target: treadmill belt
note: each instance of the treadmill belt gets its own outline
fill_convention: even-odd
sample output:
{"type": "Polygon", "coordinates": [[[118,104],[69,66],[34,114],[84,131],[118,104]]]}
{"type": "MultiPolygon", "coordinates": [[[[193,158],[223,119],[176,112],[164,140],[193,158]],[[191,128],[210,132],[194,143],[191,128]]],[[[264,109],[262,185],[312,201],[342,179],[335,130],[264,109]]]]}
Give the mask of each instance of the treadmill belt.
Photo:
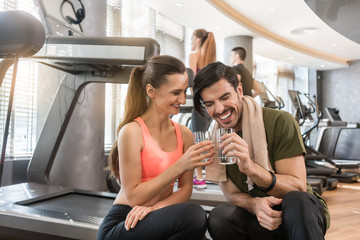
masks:
{"type": "Polygon", "coordinates": [[[100,225],[103,219],[112,206],[114,199],[107,197],[93,195],[89,195],[73,192],[71,193],[67,193],[64,195],[59,196],[41,200],[28,200],[21,203],[16,203],[19,205],[26,206],[26,208],[22,208],[22,211],[26,210],[26,213],[34,215],[49,217],[66,220],[100,225]]]}

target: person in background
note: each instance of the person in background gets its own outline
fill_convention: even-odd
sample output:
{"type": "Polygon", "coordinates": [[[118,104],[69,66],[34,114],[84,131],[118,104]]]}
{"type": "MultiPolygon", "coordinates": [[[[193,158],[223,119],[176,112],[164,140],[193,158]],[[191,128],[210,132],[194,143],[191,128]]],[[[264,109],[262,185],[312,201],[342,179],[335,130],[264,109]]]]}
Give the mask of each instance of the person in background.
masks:
{"type": "Polygon", "coordinates": [[[208,220],[208,229],[211,236],[214,240],[229,239],[260,239],[323,240],[327,229],[330,224],[330,217],[326,203],[322,197],[315,192],[307,182],[304,156],[306,152],[298,124],[289,112],[259,106],[251,96],[244,96],[242,86],[234,69],[219,62],[208,65],[200,70],[194,80],[194,108],[200,113],[206,110],[217,123],[215,127],[234,128],[235,132],[227,134],[222,137],[222,142],[219,147],[224,148],[223,152],[227,157],[236,157],[236,164],[228,165],[219,165],[214,158],[214,163],[206,167],[206,179],[218,182],[228,202],[216,207],[210,212],[208,220]]]}
{"type": "Polygon", "coordinates": [[[231,64],[238,75],[240,79],[242,86],[244,95],[255,97],[261,93],[261,91],[256,80],[252,77],[252,75],[249,71],[244,65],[244,63],[246,56],[246,50],[242,47],[236,47],[232,49],[230,56],[230,64],[231,64]]]}
{"type": "Polygon", "coordinates": [[[110,153],[109,160],[109,168],[111,173],[121,184],[121,188],[111,208],[98,229],[97,240],[124,239],[146,239],[150,240],[181,239],[190,239],[199,240],[203,238],[206,230],[206,214],[202,207],[196,204],[187,202],[192,194],[193,171],[195,167],[201,167],[211,164],[211,159],[208,163],[201,160],[212,156],[211,152],[200,156],[200,154],[213,148],[213,144],[209,141],[193,144],[191,131],[187,128],[172,121],[169,116],[179,113],[180,105],[185,104],[185,92],[188,87],[188,78],[184,64],[179,60],[170,56],[155,56],[148,60],[145,66],[134,68],[131,74],[126,98],[124,118],[118,127],[118,137],[110,153]],[[177,188],[174,192],[174,182],[178,180],[177,188]]]}
{"type": "MultiPolygon", "coordinates": [[[[192,70],[195,76],[200,69],[209,64],[216,61],[216,45],[214,36],[212,32],[208,32],[204,29],[198,29],[193,32],[191,40],[191,50],[192,52],[189,57],[189,66],[192,70]]],[[[192,132],[200,131],[204,131],[208,130],[211,120],[210,116],[205,113],[203,117],[192,108],[191,123],[191,128],[192,132]]],[[[204,179],[201,166],[200,168],[195,168],[195,172],[193,181],[194,187],[199,188],[207,188],[206,183],[204,179]]]]}

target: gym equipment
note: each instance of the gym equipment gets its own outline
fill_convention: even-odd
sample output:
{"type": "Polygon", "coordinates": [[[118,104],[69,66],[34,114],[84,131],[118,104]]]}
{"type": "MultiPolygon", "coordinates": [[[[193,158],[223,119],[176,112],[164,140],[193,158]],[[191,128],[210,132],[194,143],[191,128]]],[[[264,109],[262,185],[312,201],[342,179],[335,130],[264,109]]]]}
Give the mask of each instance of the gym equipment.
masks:
{"type": "Polygon", "coordinates": [[[33,55],[40,50],[44,43],[45,39],[45,32],[41,23],[29,13],[22,11],[10,11],[6,12],[0,12],[0,31],[2,34],[0,37],[0,58],[8,58],[1,61],[0,66],[4,69],[0,69],[0,87],[8,69],[14,64],[13,75],[11,86],[6,119],[5,123],[1,155],[0,168],[0,187],[3,174],[3,170],[5,158],[7,141],[9,131],[12,106],[14,95],[16,78],[18,63],[20,57],[28,57],[33,55]]]}
{"type": "Polygon", "coordinates": [[[46,35],[71,36],[80,36],[84,35],[81,22],[85,19],[85,8],[81,0],[79,0],[81,7],[76,10],[71,0],[54,0],[50,1],[38,0],[33,2],[39,7],[41,20],[45,23],[45,27],[46,35]]]}
{"type": "MultiPolygon", "coordinates": [[[[301,98],[300,97],[301,93],[299,91],[293,90],[288,90],[289,96],[295,110],[293,115],[294,117],[298,122],[301,127],[304,124],[307,119],[311,121],[313,121],[312,113],[315,113],[316,108],[316,104],[310,99],[308,94],[304,94],[304,95],[308,100],[308,107],[302,104],[301,98]]],[[[319,111],[318,113],[319,115],[318,119],[320,119],[322,115],[323,114],[319,111]]],[[[312,128],[313,130],[316,126],[312,128]]]]}
{"type": "Polygon", "coordinates": [[[345,169],[349,171],[354,170],[360,170],[360,150],[357,146],[357,144],[360,140],[360,132],[359,123],[349,123],[342,121],[342,120],[339,114],[339,110],[335,108],[331,108],[327,107],[325,110],[329,118],[329,120],[326,125],[320,127],[317,140],[316,140],[314,148],[318,151],[323,152],[333,159],[333,161],[340,170],[345,169]]]}
{"type": "Polygon", "coordinates": [[[60,11],[62,18],[68,22],[70,24],[80,24],[84,19],[86,15],[85,14],[85,8],[81,0],[78,0],[81,6],[81,8],[80,8],[75,11],[74,8],[73,3],[69,0],[63,0],[60,6],[60,11]],[[69,16],[65,16],[63,12],[64,4],[66,3],[70,4],[73,9],[74,10],[76,19],[73,18],[69,16]]]}
{"type": "Polygon", "coordinates": [[[263,107],[266,107],[276,109],[280,109],[284,107],[284,103],[281,97],[280,96],[276,96],[276,98],[272,93],[266,86],[263,82],[261,82],[257,81],[259,87],[261,91],[261,93],[259,94],[261,102],[263,107]],[[274,100],[273,101],[269,99],[268,92],[274,100]]]}
{"type": "MultiPolygon", "coordinates": [[[[158,43],[152,39],[146,38],[125,38],[85,37],[67,36],[63,37],[51,36],[45,37],[43,26],[33,16],[30,20],[16,13],[6,12],[0,12],[0,57],[12,55],[19,56],[31,56],[30,60],[39,62],[53,69],[60,69],[65,75],[59,83],[56,95],[49,111],[27,170],[27,176],[28,182],[0,188],[0,239],[95,239],[98,227],[103,218],[111,207],[117,194],[91,190],[79,190],[71,186],[77,181],[82,182],[87,174],[85,182],[89,189],[95,185],[103,176],[98,176],[92,168],[98,168],[97,172],[103,172],[104,162],[103,155],[104,145],[85,137],[87,146],[91,146],[85,163],[76,163],[77,158],[72,159],[58,158],[57,154],[63,143],[63,139],[66,134],[74,134],[69,128],[74,121],[81,121],[72,118],[75,111],[79,105],[79,99],[85,88],[89,83],[127,83],[130,73],[134,66],[143,65],[149,57],[159,54],[160,50],[158,43]],[[5,39],[12,39],[12,43],[25,33],[35,37],[40,36],[32,27],[36,30],[40,25],[43,32],[42,42],[36,41],[35,47],[27,47],[33,45],[31,41],[14,45],[10,44],[6,45],[5,39]],[[78,168],[83,175],[70,176],[58,166],[67,166],[70,170],[78,168]],[[11,21],[14,17],[25,26],[30,25],[29,31],[24,31],[21,24],[17,25],[11,21]],[[59,100],[63,97],[66,88],[66,100],[69,104],[62,104],[59,100]],[[93,152],[97,161],[92,163],[88,162],[93,152]],[[72,76],[69,82],[65,80],[68,75],[72,76]],[[27,52],[38,52],[32,56],[27,52]],[[66,184],[58,184],[59,179],[66,184]],[[61,159],[61,163],[55,161],[61,159]],[[44,39],[46,43],[42,46],[44,39]]],[[[11,64],[6,61],[1,63],[0,76],[4,76],[11,64]]],[[[97,131],[97,126],[91,126],[91,131],[97,131]]],[[[81,143],[77,143],[79,148],[84,147],[81,143]]],[[[3,145],[7,144],[5,138],[3,145]]],[[[100,124],[102,131],[104,126],[100,124]]],[[[98,136],[104,136],[103,132],[98,136]]]]}
{"type": "Polygon", "coordinates": [[[326,178],[321,177],[323,180],[327,180],[324,190],[330,190],[336,188],[337,183],[334,178],[340,181],[344,181],[351,182],[357,180],[356,174],[348,173],[342,173],[338,165],[327,155],[323,153],[316,150],[308,145],[311,131],[318,127],[322,114],[319,110],[317,103],[316,95],[313,95],[314,101],[310,100],[308,93],[303,95],[309,100],[308,107],[303,105],[300,99],[300,91],[288,90],[290,98],[292,100],[295,111],[294,117],[298,120],[300,126],[305,123],[306,118],[310,120],[313,120],[311,113],[315,113],[316,118],[312,126],[306,130],[304,132],[302,136],[307,154],[305,157],[305,162],[307,166],[307,175],[310,176],[315,175],[316,177],[321,176],[326,176],[326,178]]]}

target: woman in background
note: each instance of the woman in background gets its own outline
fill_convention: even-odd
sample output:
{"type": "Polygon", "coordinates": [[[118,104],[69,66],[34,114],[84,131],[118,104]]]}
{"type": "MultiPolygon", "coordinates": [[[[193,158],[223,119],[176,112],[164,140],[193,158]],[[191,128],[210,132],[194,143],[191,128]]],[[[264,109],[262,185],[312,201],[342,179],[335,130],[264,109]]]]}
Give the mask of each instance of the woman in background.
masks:
{"type": "Polygon", "coordinates": [[[152,239],[156,240],[169,239],[202,239],[206,230],[206,213],[199,205],[187,202],[190,198],[192,191],[192,175],[194,167],[204,167],[212,162],[201,162],[205,158],[211,157],[212,153],[201,155],[199,154],[214,147],[210,141],[193,145],[192,135],[189,129],[172,121],[168,116],[179,113],[180,105],[185,103],[185,92],[188,86],[188,79],[184,64],[178,59],[168,56],[154,56],[144,66],[134,68],[130,77],[128,91],[125,104],[125,116],[118,128],[118,137],[109,156],[109,165],[111,172],[121,183],[121,188],[112,207],[103,221],[98,231],[97,239],[152,239]],[[173,184],[178,179],[178,189],[174,191],[173,184]]]}
{"type": "MultiPolygon", "coordinates": [[[[192,52],[189,57],[189,65],[195,75],[200,69],[209,64],[216,61],[216,47],[215,40],[214,36],[212,32],[208,32],[204,29],[198,29],[193,32],[191,40],[191,50],[192,52]]],[[[192,108],[191,124],[191,128],[192,132],[200,131],[204,131],[208,130],[211,121],[211,117],[205,111],[203,116],[193,109],[192,108]]],[[[200,167],[195,169],[195,173],[193,183],[196,188],[207,188],[202,172],[202,167],[200,167]]]]}

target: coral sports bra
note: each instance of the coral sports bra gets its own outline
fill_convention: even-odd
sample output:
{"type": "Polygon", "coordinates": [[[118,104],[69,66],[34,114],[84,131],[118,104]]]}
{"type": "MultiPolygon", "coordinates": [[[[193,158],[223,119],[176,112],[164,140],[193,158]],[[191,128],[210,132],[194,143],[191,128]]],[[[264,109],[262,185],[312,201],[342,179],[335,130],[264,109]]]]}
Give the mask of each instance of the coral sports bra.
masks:
{"type": "Polygon", "coordinates": [[[141,126],[143,143],[143,148],[141,152],[142,179],[142,182],[147,181],[157,176],[163,172],[167,168],[176,162],[183,154],[183,143],[180,129],[178,124],[172,121],[174,127],[177,140],[177,150],[170,152],[166,152],[160,149],[157,144],[153,141],[152,137],[144,121],[138,116],[135,120],[141,126]]]}

